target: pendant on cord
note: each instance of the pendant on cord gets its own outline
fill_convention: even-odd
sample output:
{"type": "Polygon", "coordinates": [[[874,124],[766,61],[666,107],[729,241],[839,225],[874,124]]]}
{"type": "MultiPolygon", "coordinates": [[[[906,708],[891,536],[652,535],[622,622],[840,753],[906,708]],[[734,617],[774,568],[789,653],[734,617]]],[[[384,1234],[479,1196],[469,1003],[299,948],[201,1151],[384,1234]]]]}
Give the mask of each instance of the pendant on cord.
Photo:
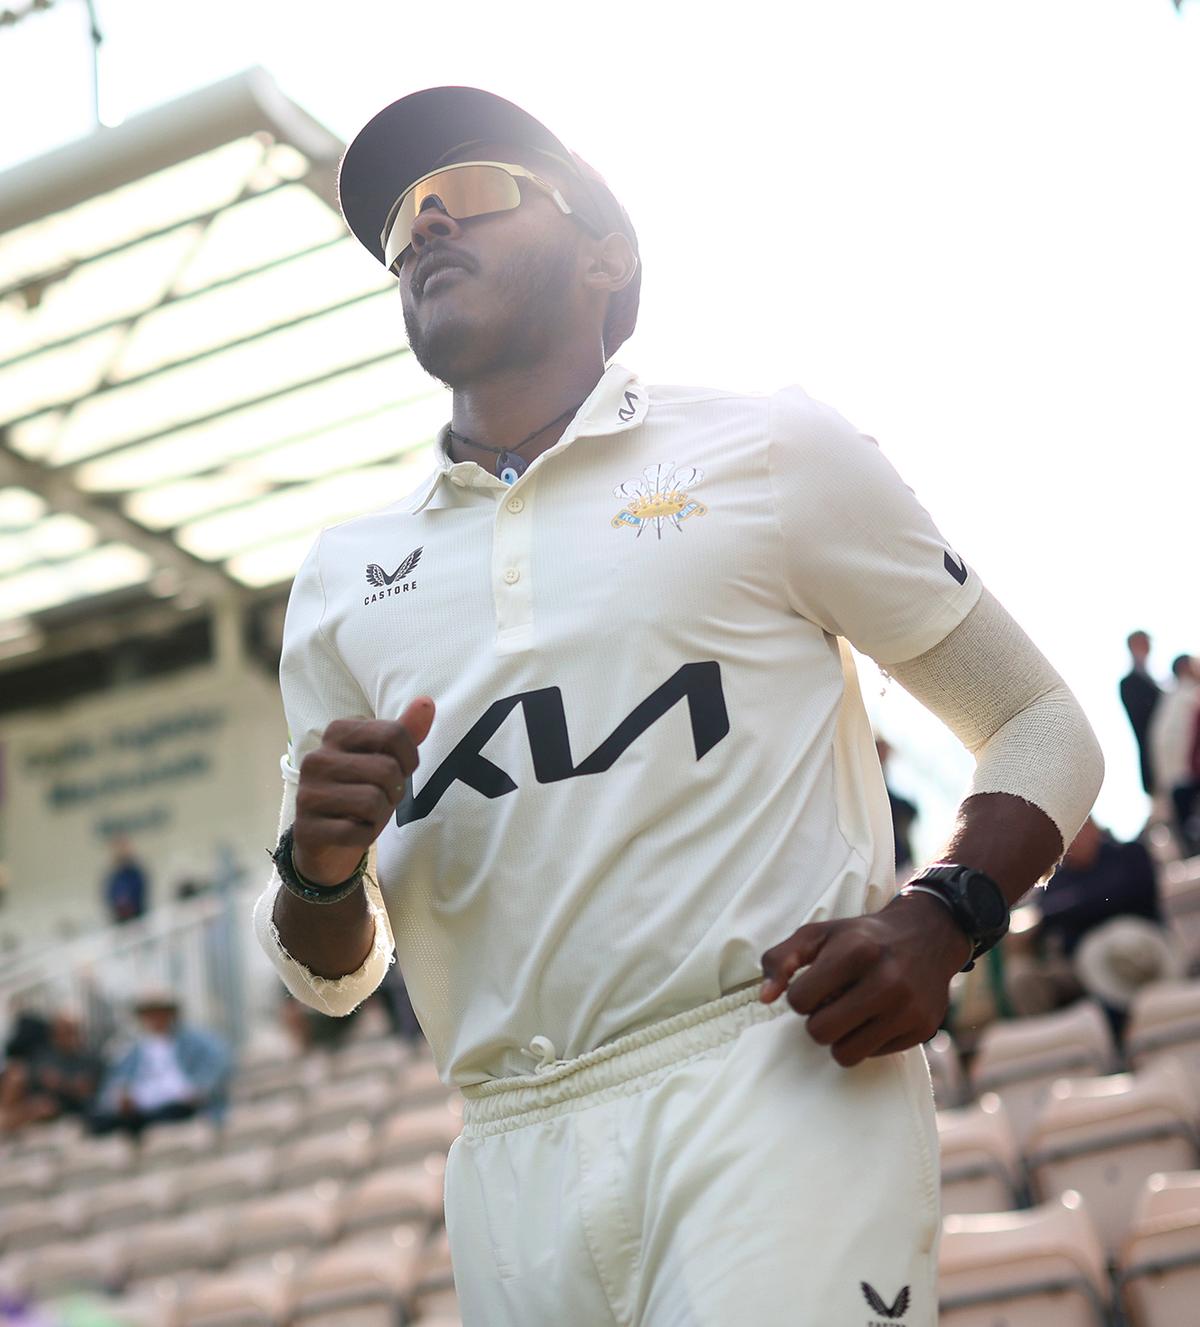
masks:
{"type": "Polygon", "coordinates": [[[527,468],[526,462],[516,453],[503,450],[496,459],[496,472],[499,478],[506,484],[511,486],[527,468]]]}

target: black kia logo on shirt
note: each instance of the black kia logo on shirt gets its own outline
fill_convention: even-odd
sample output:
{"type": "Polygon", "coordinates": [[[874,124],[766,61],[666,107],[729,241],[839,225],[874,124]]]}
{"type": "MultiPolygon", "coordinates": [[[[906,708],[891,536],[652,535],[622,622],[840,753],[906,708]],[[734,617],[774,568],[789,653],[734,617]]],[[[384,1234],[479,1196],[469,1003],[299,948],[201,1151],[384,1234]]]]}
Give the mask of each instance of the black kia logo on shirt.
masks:
{"type": "Polygon", "coordinates": [[[545,784],[606,772],[632,743],[681,700],[687,704],[697,762],[729,733],[730,727],[722,686],[719,663],[711,661],[685,664],[632,711],[597,748],[577,765],[573,761],[561,690],[557,686],[521,693],[494,702],[461,740],[415,796],[411,792],[395,809],[396,826],[427,817],[454,782],[461,782],[491,800],[517,790],[515,780],[480,753],[516,706],[522,708],[537,782],[545,784]]]}

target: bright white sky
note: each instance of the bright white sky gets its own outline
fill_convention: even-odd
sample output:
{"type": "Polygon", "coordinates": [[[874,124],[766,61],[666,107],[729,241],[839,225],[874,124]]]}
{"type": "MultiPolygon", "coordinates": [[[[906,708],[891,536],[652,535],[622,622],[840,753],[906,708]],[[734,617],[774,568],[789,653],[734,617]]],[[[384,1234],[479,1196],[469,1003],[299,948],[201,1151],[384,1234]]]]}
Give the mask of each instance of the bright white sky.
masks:
{"type": "MultiPolygon", "coordinates": [[[[1117,696],[1128,630],[1143,626],[1154,636],[1153,670],[1163,676],[1174,653],[1200,649],[1196,607],[1200,325],[1200,0],[1083,0],[807,0],[724,3],[611,0],[604,5],[466,0],[448,7],[352,0],[318,6],[286,0],[97,0],[103,33],[101,113],[108,123],[260,63],[292,98],[346,141],[383,105],[419,87],[456,82],[486,87],[522,104],[605,173],[639,228],[645,275],[639,330],[619,356],[649,381],[696,382],[758,392],[796,381],[875,437],[958,550],[1032,635],[1079,695],[1104,744],[1109,769],[1096,816],[1124,836],[1137,832],[1146,814],[1132,738],[1117,696]]],[[[0,168],[89,131],[90,65],[82,0],[59,0],[56,9],[0,32],[0,168]]],[[[950,735],[894,685],[884,697],[873,666],[865,672],[868,707],[901,756],[893,777],[923,802],[922,851],[936,850],[972,765],[950,735]]]]}

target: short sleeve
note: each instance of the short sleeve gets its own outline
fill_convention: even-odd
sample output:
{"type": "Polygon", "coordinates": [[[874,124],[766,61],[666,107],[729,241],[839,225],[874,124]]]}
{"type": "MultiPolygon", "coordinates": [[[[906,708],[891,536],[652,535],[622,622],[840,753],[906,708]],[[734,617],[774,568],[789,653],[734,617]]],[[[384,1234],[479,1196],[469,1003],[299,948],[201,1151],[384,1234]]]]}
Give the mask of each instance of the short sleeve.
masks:
{"type": "Polygon", "coordinates": [[[325,598],[320,569],[321,541],[319,537],[295,577],[285,617],[280,672],[280,685],[289,737],[288,753],[283,763],[284,778],[296,779],[302,757],[319,746],[326,727],[336,718],[374,718],[369,702],[323,631],[325,598]]]}
{"type": "Polygon", "coordinates": [[[929,516],[872,439],[861,434],[837,412],[811,399],[799,388],[787,388],[770,398],[768,467],[776,515],[781,533],[787,594],[793,610],[886,666],[915,658],[944,639],[977,602],[983,588],[978,577],[946,542],[929,516]]]}

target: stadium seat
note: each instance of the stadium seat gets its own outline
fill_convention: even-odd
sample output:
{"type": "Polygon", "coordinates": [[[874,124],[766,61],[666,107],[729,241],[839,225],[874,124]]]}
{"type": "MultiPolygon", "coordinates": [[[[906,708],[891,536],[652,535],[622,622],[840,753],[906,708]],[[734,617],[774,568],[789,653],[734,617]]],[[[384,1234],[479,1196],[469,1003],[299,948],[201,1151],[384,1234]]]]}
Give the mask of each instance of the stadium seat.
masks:
{"type": "Polygon", "coordinates": [[[370,1075],[383,1071],[396,1080],[409,1062],[412,1054],[400,1040],[390,1036],[386,1038],[375,1038],[368,1041],[351,1043],[332,1053],[330,1068],[330,1076],[333,1081],[346,1082],[364,1074],[370,1075]]]}
{"type": "Polygon", "coordinates": [[[1148,1176],[1157,1171],[1185,1170],[1197,1164],[1195,1110],[1188,1079],[1179,1064],[1165,1060],[1138,1075],[1127,1073],[1103,1077],[1056,1080],[1030,1135],[1026,1161],[1034,1199],[1048,1200],[1067,1188],[1081,1193],[1108,1256],[1114,1257],[1130,1222],[1134,1205],[1148,1176]]]}
{"type": "Polygon", "coordinates": [[[117,1288],[123,1283],[126,1273],[125,1251],[119,1236],[101,1235],[85,1240],[76,1240],[48,1245],[15,1256],[15,1279],[22,1293],[36,1299],[82,1292],[104,1292],[117,1288]]]}
{"type": "Polygon", "coordinates": [[[434,1105],[419,1106],[394,1112],[385,1118],[378,1128],[376,1157],[380,1164],[393,1164],[423,1160],[428,1154],[435,1153],[444,1156],[462,1128],[461,1100],[453,1100],[434,1105]]]}
{"type": "Polygon", "coordinates": [[[1159,875],[1159,892],[1161,912],[1169,930],[1182,944],[1188,963],[1188,971],[1193,973],[1200,969],[1200,855],[1164,864],[1159,875]]]}
{"type": "Polygon", "coordinates": [[[337,1231],[338,1208],[341,1186],[337,1181],[326,1179],[309,1186],[280,1192],[243,1202],[229,1210],[227,1219],[230,1228],[232,1269],[245,1269],[251,1261],[257,1264],[268,1261],[267,1255],[283,1252],[309,1251],[331,1242],[337,1231]]]}
{"type": "Polygon", "coordinates": [[[941,1189],[943,1213],[982,1213],[1008,1210],[1018,1206],[1023,1188],[1019,1151],[1001,1099],[994,1093],[985,1093],[975,1105],[936,1112],[942,1174],[941,1189]]]}
{"type": "Polygon", "coordinates": [[[970,1075],[976,1097],[985,1091],[995,1091],[1002,1099],[1019,1146],[1025,1146],[1034,1119],[1056,1078],[1107,1073],[1115,1065],[1115,1047],[1109,1023],[1099,1003],[1086,999],[1055,1013],[993,1023],[983,1030],[970,1075]]]}
{"type": "Polygon", "coordinates": [[[1155,1173],[1145,1181],[1118,1259],[1114,1276],[1128,1327],[1176,1327],[1195,1318],[1195,1306],[1200,1299],[1200,1171],[1155,1173]]]}
{"type": "Polygon", "coordinates": [[[415,1293],[419,1296],[453,1288],[454,1284],[447,1228],[442,1224],[430,1233],[420,1254],[417,1285],[415,1293]]]}
{"type": "Polygon", "coordinates": [[[1025,1211],[947,1216],[943,1223],[939,1270],[940,1327],[1105,1327],[1109,1321],[1109,1289],[1103,1248],[1081,1197],[1070,1190],[1053,1201],[1025,1211]]]}
{"type": "Polygon", "coordinates": [[[218,1148],[219,1131],[213,1120],[207,1117],[198,1117],[184,1121],[168,1122],[148,1127],[141,1137],[139,1165],[143,1173],[177,1166],[199,1158],[212,1156],[218,1148]]]}
{"type": "Polygon", "coordinates": [[[949,1033],[943,1029],[938,1032],[924,1046],[932,1080],[935,1103],[939,1110],[954,1109],[963,1105],[966,1097],[966,1083],[957,1049],[949,1033]]]}
{"type": "Polygon", "coordinates": [[[94,1186],[130,1175],[137,1165],[138,1149],[133,1139],[123,1133],[108,1136],[87,1138],[78,1142],[62,1154],[56,1183],[59,1190],[80,1189],[94,1186]]]}
{"type": "Polygon", "coordinates": [[[175,1309],[173,1302],[152,1296],[137,1298],[123,1296],[115,1298],[108,1297],[73,1301],[71,1307],[77,1321],[85,1312],[91,1316],[84,1317],[83,1321],[99,1323],[106,1327],[176,1327],[175,1309]]]}
{"type": "Polygon", "coordinates": [[[47,1156],[34,1156],[29,1158],[14,1157],[7,1160],[0,1166],[0,1208],[16,1203],[34,1200],[50,1195],[57,1177],[58,1163],[47,1156]]]}
{"type": "Polygon", "coordinates": [[[269,1191],[275,1186],[276,1150],[270,1147],[259,1147],[195,1163],[172,1173],[178,1189],[179,1206],[183,1210],[192,1210],[230,1203],[269,1191]]]}
{"type": "Polygon", "coordinates": [[[452,1324],[459,1327],[460,1312],[456,1292],[453,1288],[419,1294],[412,1303],[410,1316],[414,1322],[452,1324]]]}
{"type": "Polygon", "coordinates": [[[386,1111],[395,1105],[397,1093],[395,1076],[388,1072],[357,1076],[345,1081],[333,1081],[313,1089],[305,1103],[303,1119],[297,1133],[304,1135],[324,1132],[355,1119],[364,1119],[373,1124],[386,1111]]]}
{"type": "Polygon", "coordinates": [[[423,1053],[413,1057],[406,1065],[400,1077],[398,1099],[408,1106],[420,1104],[436,1104],[459,1096],[457,1089],[451,1088],[440,1080],[434,1062],[423,1053]]]}
{"type": "Polygon", "coordinates": [[[1143,1067],[1153,1058],[1167,1053],[1179,1058],[1188,1068],[1195,1082],[1200,1085],[1200,981],[1152,983],[1139,990],[1133,1001],[1124,1035],[1125,1060],[1136,1070],[1143,1067]]]}
{"type": "Polygon", "coordinates": [[[67,1116],[62,1118],[26,1127],[11,1140],[9,1147],[14,1158],[31,1159],[35,1157],[43,1157],[56,1162],[66,1150],[85,1136],[84,1124],[80,1116],[67,1116]]]}
{"type": "Polygon", "coordinates": [[[126,1273],[129,1282],[142,1282],[183,1272],[204,1271],[224,1266],[231,1250],[231,1234],[227,1217],[219,1212],[190,1213],[125,1231],[126,1273]]]}
{"type": "Polygon", "coordinates": [[[262,1101],[283,1096],[304,1096],[313,1086],[328,1080],[330,1059],[326,1052],[308,1052],[301,1057],[284,1060],[274,1060],[246,1070],[235,1075],[230,1086],[230,1099],[235,1102],[262,1101]]]}
{"type": "Polygon", "coordinates": [[[295,1139],[283,1146],[277,1155],[276,1182],[279,1188],[297,1188],[324,1178],[343,1180],[358,1177],[372,1161],[374,1149],[371,1126],[362,1120],[355,1120],[336,1131],[295,1139]]]}
{"type": "Polygon", "coordinates": [[[132,1176],[84,1190],[80,1195],[86,1228],[97,1233],[145,1223],[172,1214],[178,1205],[179,1191],[178,1175],[170,1173],[132,1176]]]}
{"type": "Polygon", "coordinates": [[[82,1234],[86,1227],[82,1202],[77,1195],[60,1195],[0,1206],[0,1251],[6,1254],[18,1251],[34,1249],[43,1245],[67,1241],[82,1234]]]}
{"type": "Polygon", "coordinates": [[[177,1327],[283,1327],[288,1319],[287,1275],[274,1271],[256,1270],[222,1273],[200,1279],[182,1296],[176,1319],[177,1327]]]}
{"type": "Polygon", "coordinates": [[[369,1173],[343,1192],[339,1205],[339,1228],[347,1235],[357,1230],[412,1220],[422,1221],[428,1226],[443,1219],[444,1164],[434,1164],[436,1157],[426,1157],[423,1161],[413,1164],[386,1167],[369,1173]]]}
{"type": "Polygon", "coordinates": [[[230,1108],[220,1135],[220,1146],[225,1153],[230,1154],[265,1144],[278,1145],[297,1134],[304,1118],[303,1097],[297,1092],[287,1096],[258,1101],[234,1103],[230,1108]]]}
{"type": "Polygon", "coordinates": [[[424,1242],[424,1226],[398,1225],[389,1230],[380,1230],[370,1237],[346,1241],[324,1252],[292,1279],[293,1327],[313,1327],[313,1323],[343,1324],[362,1321],[363,1326],[377,1319],[387,1327],[395,1322],[415,1292],[424,1242]],[[383,1317],[380,1310],[391,1312],[391,1319],[383,1317]]]}

